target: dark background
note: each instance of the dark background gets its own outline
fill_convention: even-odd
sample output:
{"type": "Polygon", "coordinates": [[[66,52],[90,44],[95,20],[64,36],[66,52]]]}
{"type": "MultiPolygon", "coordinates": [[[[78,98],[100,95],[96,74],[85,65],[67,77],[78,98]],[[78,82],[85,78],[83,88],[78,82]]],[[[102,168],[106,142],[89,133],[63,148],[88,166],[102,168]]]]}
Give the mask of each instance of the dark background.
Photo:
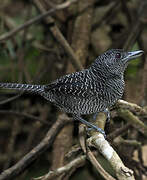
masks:
{"type": "MultiPolygon", "coordinates": [[[[34,23],[27,28],[23,28],[18,33],[12,34],[7,40],[4,36],[20,25],[42,13],[40,9],[47,10],[51,9],[54,5],[63,3],[63,0],[6,0],[0,2],[0,82],[12,82],[38,84],[47,84],[65,74],[79,70],[79,67],[72,65],[72,56],[69,51],[65,48],[65,44],[60,38],[60,34],[62,34],[73,50],[75,56],[84,68],[89,66],[98,55],[111,48],[122,48],[126,50],[135,50],[142,49],[146,53],[142,57],[131,62],[125,74],[126,86],[123,99],[129,102],[132,102],[144,107],[147,105],[147,17],[146,12],[147,8],[147,4],[145,0],[105,0],[101,1],[97,0],[81,0],[62,10],[56,12],[36,24],[34,23]]],[[[23,94],[17,98],[18,92],[5,90],[0,90],[0,172],[12,166],[41,141],[54,122],[58,119],[59,110],[54,106],[42,98],[36,95],[23,94]],[[13,100],[10,98],[17,97],[13,100]]],[[[54,145],[42,154],[19,176],[13,179],[30,179],[30,177],[35,177],[43,175],[50,169],[55,169],[67,163],[61,158],[65,153],[69,151],[72,145],[78,143],[77,122],[74,129],[72,122],[61,136],[60,141],[58,137],[54,145]]],[[[130,147],[123,145],[115,148],[121,156],[127,166],[134,170],[136,179],[145,179],[145,165],[147,165],[147,154],[146,137],[132,128],[128,133],[122,138],[127,139],[135,140],[139,142],[139,146],[135,146],[130,147]]],[[[72,173],[69,179],[86,179],[90,180],[101,179],[88,161],[85,166],[72,173]]],[[[122,119],[114,116],[107,133],[114,131],[115,129],[123,126],[126,122],[122,119]]],[[[140,119],[145,122],[146,118],[140,119]]],[[[116,114],[114,109],[112,113],[116,114]]]]}

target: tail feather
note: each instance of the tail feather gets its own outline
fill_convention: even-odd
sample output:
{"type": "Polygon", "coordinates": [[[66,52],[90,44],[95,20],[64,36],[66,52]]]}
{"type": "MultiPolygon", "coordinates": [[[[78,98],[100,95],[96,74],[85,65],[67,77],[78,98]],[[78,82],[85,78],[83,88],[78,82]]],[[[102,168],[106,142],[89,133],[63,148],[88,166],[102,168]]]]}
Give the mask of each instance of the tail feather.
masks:
{"type": "Polygon", "coordinates": [[[37,85],[25,84],[11,83],[0,83],[0,88],[8,89],[12,89],[24,92],[35,93],[40,94],[41,96],[41,94],[44,90],[44,85],[37,85]]]}
{"type": "Polygon", "coordinates": [[[0,83],[0,88],[9,89],[17,90],[21,92],[26,92],[40,95],[46,99],[51,102],[54,102],[53,94],[52,93],[48,91],[47,93],[44,89],[46,85],[36,85],[26,84],[10,83],[0,83]]]}

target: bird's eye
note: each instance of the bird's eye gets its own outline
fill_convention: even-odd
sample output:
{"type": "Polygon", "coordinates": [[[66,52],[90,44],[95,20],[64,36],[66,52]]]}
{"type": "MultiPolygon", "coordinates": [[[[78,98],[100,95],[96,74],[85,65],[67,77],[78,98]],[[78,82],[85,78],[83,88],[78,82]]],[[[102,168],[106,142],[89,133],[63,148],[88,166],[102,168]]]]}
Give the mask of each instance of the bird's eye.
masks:
{"type": "Polygon", "coordinates": [[[117,59],[121,58],[121,53],[116,53],[115,58],[117,59]]]}

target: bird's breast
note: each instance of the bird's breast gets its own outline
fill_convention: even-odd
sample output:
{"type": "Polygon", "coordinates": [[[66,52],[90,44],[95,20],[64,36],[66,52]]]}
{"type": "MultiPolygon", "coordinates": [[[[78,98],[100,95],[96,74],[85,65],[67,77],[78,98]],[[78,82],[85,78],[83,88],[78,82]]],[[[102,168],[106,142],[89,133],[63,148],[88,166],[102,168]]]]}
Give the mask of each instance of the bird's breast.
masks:
{"type": "Polygon", "coordinates": [[[105,88],[106,88],[105,91],[107,93],[105,93],[107,101],[109,104],[109,106],[113,105],[114,103],[122,97],[124,90],[125,83],[124,82],[123,78],[119,78],[121,79],[115,79],[107,81],[105,88]]]}

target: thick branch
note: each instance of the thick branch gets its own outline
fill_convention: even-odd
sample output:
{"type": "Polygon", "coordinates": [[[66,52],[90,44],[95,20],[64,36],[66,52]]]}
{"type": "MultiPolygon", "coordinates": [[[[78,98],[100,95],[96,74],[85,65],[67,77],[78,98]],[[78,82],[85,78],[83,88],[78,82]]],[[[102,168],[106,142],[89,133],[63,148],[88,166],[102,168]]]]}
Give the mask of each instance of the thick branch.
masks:
{"type": "Polygon", "coordinates": [[[119,100],[116,104],[116,107],[123,108],[123,109],[127,109],[138,115],[144,115],[142,116],[146,115],[147,117],[147,110],[145,110],[145,109],[141,107],[136,104],[128,102],[123,100],[119,100]]]}
{"type": "Polygon", "coordinates": [[[91,146],[95,146],[101,153],[109,162],[114,170],[117,178],[120,180],[134,180],[133,171],[124,166],[124,165],[120,158],[116,152],[114,150],[104,138],[102,134],[97,134],[88,139],[88,144],[91,146]]]}
{"type": "Polygon", "coordinates": [[[86,140],[86,129],[84,125],[81,125],[79,129],[79,139],[81,147],[83,151],[87,156],[87,157],[90,161],[91,163],[95,168],[101,175],[103,177],[106,179],[113,180],[115,180],[110,174],[105,171],[103,167],[99,164],[98,160],[97,160],[92,152],[88,146],[87,147],[86,140]]]}
{"type": "Polygon", "coordinates": [[[132,126],[139,130],[140,131],[146,136],[147,136],[147,126],[141,121],[140,121],[138,117],[133,114],[133,113],[128,110],[123,109],[119,109],[118,112],[119,116],[121,117],[128,122],[132,124],[132,126]]]}

